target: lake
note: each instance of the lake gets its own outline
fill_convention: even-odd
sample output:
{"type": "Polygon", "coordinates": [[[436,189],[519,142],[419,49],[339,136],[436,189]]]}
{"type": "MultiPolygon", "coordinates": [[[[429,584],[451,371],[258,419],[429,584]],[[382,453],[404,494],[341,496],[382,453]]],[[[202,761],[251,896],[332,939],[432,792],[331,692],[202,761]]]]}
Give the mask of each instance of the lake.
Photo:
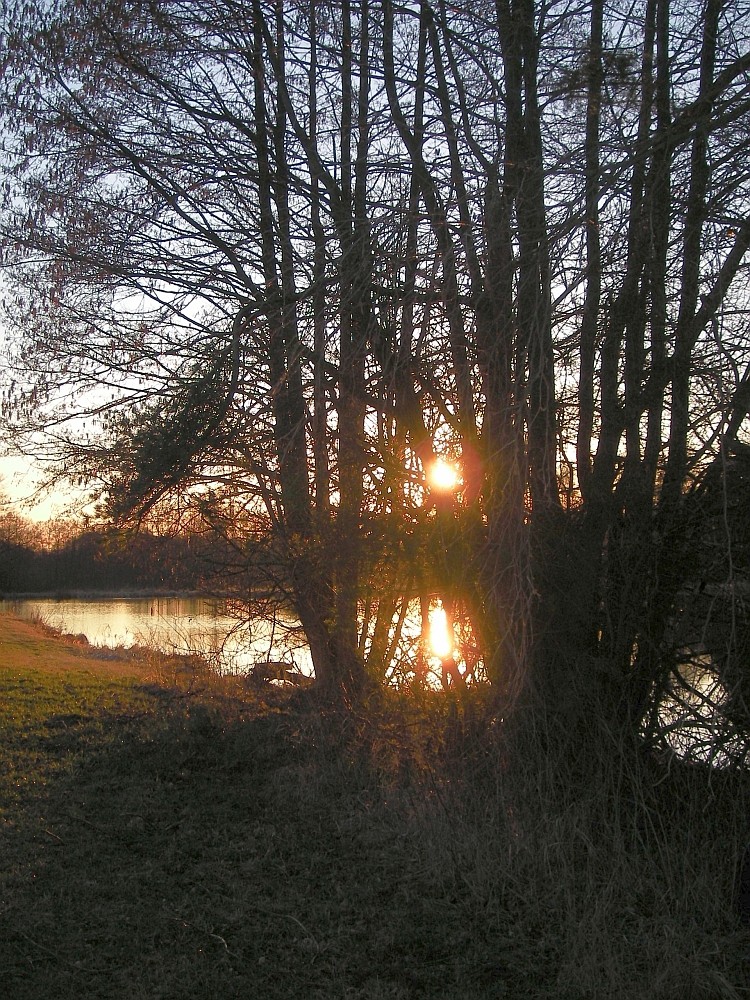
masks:
{"type": "Polygon", "coordinates": [[[245,672],[255,663],[266,660],[285,661],[307,675],[313,673],[310,652],[299,633],[298,622],[290,615],[278,611],[269,618],[260,618],[247,622],[232,614],[228,603],[220,599],[163,597],[119,597],[102,599],[62,599],[44,598],[0,601],[0,611],[7,611],[29,620],[39,619],[65,633],[83,634],[92,645],[111,647],[141,645],[169,653],[202,654],[222,672],[245,672]]]}
{"type": "MultiPolygon", "coordinates": [[[[40,619],[63,632],[85,635],[92,645],[114,647],[138,644],[170,653],[200,653],[222,673],[246,672],[255,663],[268,660],[286,662],[308,676],[313,672],[310,653],[294,617],[278,610],[274,616],[246,621],[231,613],[228,603],[220,599],[159,597],[139,598],[120,597],[103,599],[52,599],[0,600],[0,609],[29,620],[40,619]]],[[[745,734],[737,732],[718,709],[727,696],[707,659],[699,656],[680,670],[689,686],[666,695],[661,704],[662,740],[680,757],[724,766],[744,753],[745,734]]]]}

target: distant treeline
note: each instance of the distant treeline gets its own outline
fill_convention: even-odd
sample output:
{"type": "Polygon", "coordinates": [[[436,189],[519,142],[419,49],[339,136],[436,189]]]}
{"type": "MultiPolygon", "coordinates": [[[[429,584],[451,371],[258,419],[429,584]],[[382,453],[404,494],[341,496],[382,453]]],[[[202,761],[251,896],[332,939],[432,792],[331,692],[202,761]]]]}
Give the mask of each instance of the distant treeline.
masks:
{"type": "Polygon", "coordinates": [[[28,538],[22,540],[0,536],[0,593],[33,593],[75,591],[113,591],[132,590],[156,592],[164,590],[187,592],[196,590],[234,591],[248,584],[247,561],[234,547],[215,536],[191,535],[160,536],[144,530],[136,533],[124,532],[109,527],[84,531],[52,547],[38,545],[28,538]]]}

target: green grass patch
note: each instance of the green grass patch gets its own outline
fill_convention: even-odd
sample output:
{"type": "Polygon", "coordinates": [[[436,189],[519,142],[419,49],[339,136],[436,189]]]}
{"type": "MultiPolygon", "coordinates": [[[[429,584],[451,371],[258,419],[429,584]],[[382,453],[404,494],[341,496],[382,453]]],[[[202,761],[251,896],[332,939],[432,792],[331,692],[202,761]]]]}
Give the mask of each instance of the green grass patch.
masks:
{"type": "Polygon", "coordinates": [[[0,674],[0,851],[0,969],[5,995],[14,1000],[180,998],[312,998],[316,1000],[479,1000],[483,998],[637,998],[713,1000],[746,996],[750,935],[737,925],[730,897],[736,856],[744,836],[744,786],[740,778],[644,769],[637,776],[620,765],[570,768],[566,780],[546,755],[528,750],[515,758],[497,730],[465,727],[438,702],[421,715],[400,704],[360,718],[331,716],[280,695],[267,704],[220,691],[155,685],[82,673],[50,674],[18,669],[0,674]]]}
{"type": "Polygon", "coordinates": [[[154,711],[151,701],[132,681],[86,673],[51,674],[44,671],[18,670],[0,672],[0,733],[3,767],[0,771],[0,817],[6,818],[47,785],[52,778],[69,771],[90,752],[100,753],[111,740],[122,740],[134,721],[154,711]]]}

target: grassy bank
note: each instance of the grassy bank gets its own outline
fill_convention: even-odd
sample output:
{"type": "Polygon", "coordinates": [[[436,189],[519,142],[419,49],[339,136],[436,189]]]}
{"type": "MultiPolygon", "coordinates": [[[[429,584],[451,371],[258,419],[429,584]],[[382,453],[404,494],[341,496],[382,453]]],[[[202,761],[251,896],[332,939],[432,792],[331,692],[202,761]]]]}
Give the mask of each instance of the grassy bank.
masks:
{"type": "Polygon", "coordinates": [[[0,849],[3,858],[0,903],[0,977],[9,1000],[72,998],[271,998],[366,1000],[517,998],[669,998],[711,1000],[749,996],[750,933],[738,926],[731,901],[737,852],[747,833],[744,785],[731,776],[646,766],[637,770],[593,754],[590,766],[570,766],[570,781],[530,744],[514,756],[495,731],[478,738],[438,700],[425,715],[411,706],[395,706],[364,718],[331,719],[278,694],[268,701],[167,662],[115,662],[0,615],[0,849]]]}

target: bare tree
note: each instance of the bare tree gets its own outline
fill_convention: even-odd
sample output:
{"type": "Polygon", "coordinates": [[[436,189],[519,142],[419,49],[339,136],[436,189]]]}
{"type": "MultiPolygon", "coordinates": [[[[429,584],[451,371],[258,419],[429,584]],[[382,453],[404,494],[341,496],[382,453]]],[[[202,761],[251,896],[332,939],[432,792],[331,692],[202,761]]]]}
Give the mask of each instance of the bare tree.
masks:
{"type": "Polygon", "coordinates": [[[268,517],[322,686],[356,695],[386,675],[409,598],[438,592],[450,610],[469,619],[486,678],[500,691],[530,686],[551,711],[580,713],[583,691],[606,679],[609,700],[635,728],[651,695],[681,575],[671,567],[686,487],[727,441],[741,445],[747,413],[745,273],[749,236],[746,156],[750,15],[742,2],[691,3],[676,14],[665,0],[637,4],[431,3],[354,2],[66,3],[4,7],[5,196],[2,226],[15,289],[5,305],[19,342],[16,435],[45,427],[66,472],[103,484],[113,512],[134,517],[170,491],[268,517]],[[431,489],[426,474],[441,452],[460,461],[462,489],[452,497],[431,489]]]}

